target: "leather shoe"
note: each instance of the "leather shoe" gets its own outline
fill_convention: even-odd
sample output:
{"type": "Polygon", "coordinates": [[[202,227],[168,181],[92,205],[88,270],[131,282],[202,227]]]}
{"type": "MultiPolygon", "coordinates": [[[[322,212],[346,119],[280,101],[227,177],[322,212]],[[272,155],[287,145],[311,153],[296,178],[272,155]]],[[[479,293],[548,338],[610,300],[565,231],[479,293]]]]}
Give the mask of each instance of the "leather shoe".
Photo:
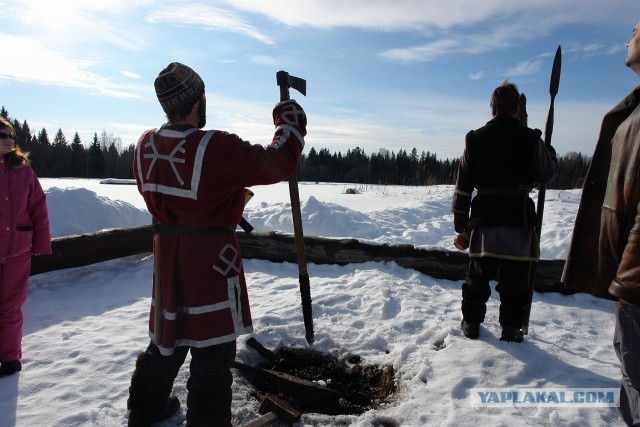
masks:
{"type": "Polygon", "coordinates": [[[470,339],[476,339],[479,337],[480,327],[480,323],[478,322],[470,322],[463,320],[462,320],[461,324],[461,328],[465,336],[470,339]]]}
{"type": "Polygon", "coordinates": [[[508,342],[516,342],[520,343],[523,342],[524,337],[523,333],[520,328],[517,328],[509,326],[503,326],[502,333],[500,340],[508,342]]]}

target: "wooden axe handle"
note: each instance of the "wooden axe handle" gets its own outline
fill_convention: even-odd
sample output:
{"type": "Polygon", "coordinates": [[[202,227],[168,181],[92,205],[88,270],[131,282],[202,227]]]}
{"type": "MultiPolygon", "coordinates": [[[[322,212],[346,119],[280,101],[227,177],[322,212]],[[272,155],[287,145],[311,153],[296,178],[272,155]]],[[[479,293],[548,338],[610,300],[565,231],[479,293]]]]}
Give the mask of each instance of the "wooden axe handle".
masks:
{"type": "Polygon", "coordinates": [[[160,275],[160,260],[161,256],[160,252],[161,248],[160,242],[162,238],[158,235],[154,235],[154,286],[153,284],[154,291],[154,300],[155,304],[154,311],[154,328],[153,341],[157,346],[161,346],[163,333],[163,308],[162,287],[162,283],[160,275]]]}
{"type": "MultiPolygon", "coordinates": [[[[299,279],[303,313],[303,318],[305,329],[305,337],[308,343],[312,344],[315,340],[313,327],[312,306],[309,275],[308,276],[304,241],[297,175],[297,170],[294,170],[292,174],[289,178],[289,188],[291,203],[293,225],[296,245],[296,250],[299,273],[299,279]]],[[[289,89],[292,77],[285,71],[276,72],[276,80],[280,90],[280,102],[285,101],[290,99],[289,89]]],[[[298,86],[294,88],[306,96],[306,81],[299,78],[294,78],[298,86]]]]}

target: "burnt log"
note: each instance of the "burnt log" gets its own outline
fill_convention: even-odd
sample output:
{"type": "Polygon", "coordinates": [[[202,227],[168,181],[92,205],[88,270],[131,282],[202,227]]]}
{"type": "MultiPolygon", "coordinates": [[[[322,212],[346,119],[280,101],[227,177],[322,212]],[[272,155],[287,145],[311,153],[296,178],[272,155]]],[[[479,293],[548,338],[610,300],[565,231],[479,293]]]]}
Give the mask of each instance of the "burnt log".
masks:
{"type": "MultiPolygon", "coordinates": [[[[335,239],[304,236],[307,261],[316,264],[329,264],[344,265],[352,263],[377,262],[395,262],[402,267],[409,268],[439,279],[452,280],[464,280],[469,260],[467,253],[441,250],[432,250],[417,248],[409,244],[367,244],[354,239],[335,239]]],[[[32,275],[60,269],[79,267],[118,258],[152,252],[152,244],[153,238],[151,225],[107,230],[92,233],[61,237],[52,239],[53,254],[33,257],[31,271],[32,275]]],[[[294,236],[275,232],[253,233],[238,232],[237,236],[241,246],[242,257],[246,259],[260,259],[276,262],[297,262],[295,240],[294,236]]],[[[540,260],[537,266],[535,289],[539,292],[552,291],[570,294],[577,291],[566,288],[560,281],[564,260],[540,260]]]]}

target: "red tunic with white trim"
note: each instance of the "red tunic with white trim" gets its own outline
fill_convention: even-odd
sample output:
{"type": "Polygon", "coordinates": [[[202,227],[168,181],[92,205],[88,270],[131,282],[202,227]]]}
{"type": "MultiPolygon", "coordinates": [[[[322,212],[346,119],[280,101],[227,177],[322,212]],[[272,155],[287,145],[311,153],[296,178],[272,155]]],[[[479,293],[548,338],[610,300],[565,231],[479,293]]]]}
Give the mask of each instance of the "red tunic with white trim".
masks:
{"type": "MultiPolygon", "coordinates": [[[[234,227],[240,222],[245,203],[245,187],[277,183],[288,178],[296,168],[303,147],[306,130],[306,117],[301,107],[294,100],[276,104],[273,115],[276,131],[271,146],[252,145],[233,134],[221,131],[205,131],[183,126],[171,126],[145,131],[135,147],[134,172],[138,188],[144,199],[150,212],[160,224],[194,227],[234,227]]],[[[234,230],[220,230],[209,232],[160,235],[159,283],[154,282],[153,286],[161,286],[163,318],[161,343],[159,347],[162,354],[170,355],[177,346],[205,347],[235,340],[239,335],[252,332],[252,322],[239,245],[234,230]]],[[[150,315],[150,336],[154,338],[154,319],[156,304],[153,300],[150,315]]]]}

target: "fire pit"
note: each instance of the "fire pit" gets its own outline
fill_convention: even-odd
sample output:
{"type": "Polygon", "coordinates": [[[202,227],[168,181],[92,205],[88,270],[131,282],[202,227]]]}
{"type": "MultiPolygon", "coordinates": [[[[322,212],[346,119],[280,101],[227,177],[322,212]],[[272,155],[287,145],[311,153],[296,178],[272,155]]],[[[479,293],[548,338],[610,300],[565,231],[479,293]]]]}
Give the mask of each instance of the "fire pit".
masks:
{"type": "Polygon", "coordinates": [[[252,337],[246,342],[268,361],[260,366],[241,370],[255,388],[254,394],[261,402],[266,395],[276,395],[302,412],[312,412],[333,415],[357,415],[371,409],[375,409],[387,401],[396,389],[393,366],[363,365],[361,358],[355,355],[341,361],[333,355],[311,349],[283,347],[274,352],[265,348],[252,337]],[[293,391],[287,393],[290,388],[289,380],[295,382],[293,391]],[[284,376],[284,380],[277,378],[273,381],[275,375],[284,376]]]}

